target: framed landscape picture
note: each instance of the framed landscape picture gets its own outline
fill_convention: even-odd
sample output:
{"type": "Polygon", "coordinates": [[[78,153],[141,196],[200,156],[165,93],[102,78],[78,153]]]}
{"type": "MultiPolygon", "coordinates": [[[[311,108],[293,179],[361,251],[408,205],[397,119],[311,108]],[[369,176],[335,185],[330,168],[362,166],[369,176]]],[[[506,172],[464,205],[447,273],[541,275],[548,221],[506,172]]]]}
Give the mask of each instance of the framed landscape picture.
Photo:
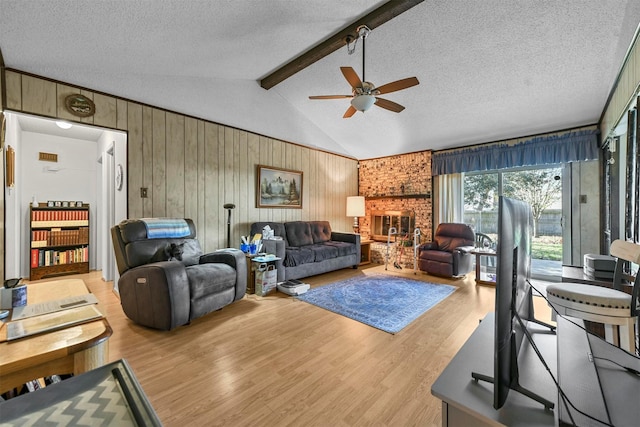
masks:
{"type": "Polygon", "coordinates": [[[256,207],[261,208],[302,208],[302,196],[303,174],[301,171],[296,171],[259,165],[257,166],[256,207]]]}

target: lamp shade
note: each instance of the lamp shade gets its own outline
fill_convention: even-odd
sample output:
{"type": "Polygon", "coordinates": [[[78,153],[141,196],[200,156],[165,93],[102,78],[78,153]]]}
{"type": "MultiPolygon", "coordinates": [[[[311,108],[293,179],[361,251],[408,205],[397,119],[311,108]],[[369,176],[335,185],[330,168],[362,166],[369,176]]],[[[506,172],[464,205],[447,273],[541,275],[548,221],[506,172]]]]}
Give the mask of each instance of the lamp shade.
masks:
{"type": "Polygon", "coordinates": [[[365,200],[364,196],[348,196],[347,199],[346,216],[351,217],[361,217],[365,216],[365,200]]]}
{"type": "Polygon", "coordinates": [[[376,100],[374,96],[370,95],[358,95],[353,97],[351,101],[351,105],[357,110],[363,112],[369,109],[374,104],[376,100]]]}

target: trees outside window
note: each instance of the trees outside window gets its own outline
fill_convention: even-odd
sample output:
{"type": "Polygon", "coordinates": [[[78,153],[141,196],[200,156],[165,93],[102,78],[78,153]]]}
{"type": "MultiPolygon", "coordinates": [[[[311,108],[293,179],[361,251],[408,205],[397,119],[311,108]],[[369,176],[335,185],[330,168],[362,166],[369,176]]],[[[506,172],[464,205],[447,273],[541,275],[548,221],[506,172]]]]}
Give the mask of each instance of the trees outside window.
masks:
{"type": "Polygon", "coordinates": [[[468,173],[464,175],[463,185],[464,203],[464,222],[472,227],[476,233],[486,234],[495,244],[499,244],[497,235],[498,199],[501,195],[521,200],[531,205],[534,226],[531,252],[534,260],[556,263],[558,267],[538,262],[538,270],[534,270],[533,274],[538,274],[542,277],[548,277],[550,268],[561,268],[563,247],[562,238],[562,167],[551,167],[549,168],[534,168],[486,172],[468,173]]]}
{"type": "Polygon", "coordinates": [[[534,237],[539,237],[538,225],[544,211],[559,203],[561,196],[561,172],[560,168],[551,168],[547,169],[539,169],[527,170],[509,173],[504,174],[503,187],[503,193],[505,196],[521,200],[531,205],[534,222],[534,237]]]}
{"type": "Polygon", "coordinates": [[[483,173],[485,174],[466,175],[464,179],[464,200],[465,222],[472,224],[476,232],[481,232],[487,234],[492,234],[497,232],[497,217],[498,181],[499,177],[497,173],[483,173]]]}

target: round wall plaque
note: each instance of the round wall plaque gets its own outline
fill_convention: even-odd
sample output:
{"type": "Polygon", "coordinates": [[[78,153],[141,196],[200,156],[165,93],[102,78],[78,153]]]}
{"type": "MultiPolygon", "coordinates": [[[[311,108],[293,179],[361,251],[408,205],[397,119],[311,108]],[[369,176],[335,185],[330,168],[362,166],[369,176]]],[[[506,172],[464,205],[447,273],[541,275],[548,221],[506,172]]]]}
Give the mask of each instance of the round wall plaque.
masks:
{"type": "Polygon", "coordinates": [[[65,106],[68,111],[72,114],[79,117],[88,117],[92,116],[95,112],[95,105],[92,100],[85,96],[80,94],[74,94],[66,97],[65,100],[65,106]]]}

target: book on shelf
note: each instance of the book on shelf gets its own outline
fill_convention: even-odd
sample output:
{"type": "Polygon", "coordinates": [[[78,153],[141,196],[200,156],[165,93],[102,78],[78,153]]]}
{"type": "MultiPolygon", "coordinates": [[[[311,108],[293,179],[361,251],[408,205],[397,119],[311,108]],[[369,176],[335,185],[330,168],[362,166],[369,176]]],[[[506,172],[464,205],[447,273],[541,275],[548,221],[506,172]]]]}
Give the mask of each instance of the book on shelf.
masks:
{"type": "Polygon", "coordinates": [[[89,258],[89,249],[87,245],[73,249],[64,250],[44,249],[32,249],[31,254],[31,268],[55,265],[88,262],[89,258]]]}
{"type": "Polygon", "coordinates": [[[50,210],[32,210],[31,220],[35,222],[69,221],[85,221],[89,219],[88,216],[89,213],[87,209],[79,210],[50,210]]]}
{"type": "Polygon", "coordinates": [[[31,249],[31,267],[34,268],[38,267],[39,263],[39,250],[37,249],[31,249]]]}

